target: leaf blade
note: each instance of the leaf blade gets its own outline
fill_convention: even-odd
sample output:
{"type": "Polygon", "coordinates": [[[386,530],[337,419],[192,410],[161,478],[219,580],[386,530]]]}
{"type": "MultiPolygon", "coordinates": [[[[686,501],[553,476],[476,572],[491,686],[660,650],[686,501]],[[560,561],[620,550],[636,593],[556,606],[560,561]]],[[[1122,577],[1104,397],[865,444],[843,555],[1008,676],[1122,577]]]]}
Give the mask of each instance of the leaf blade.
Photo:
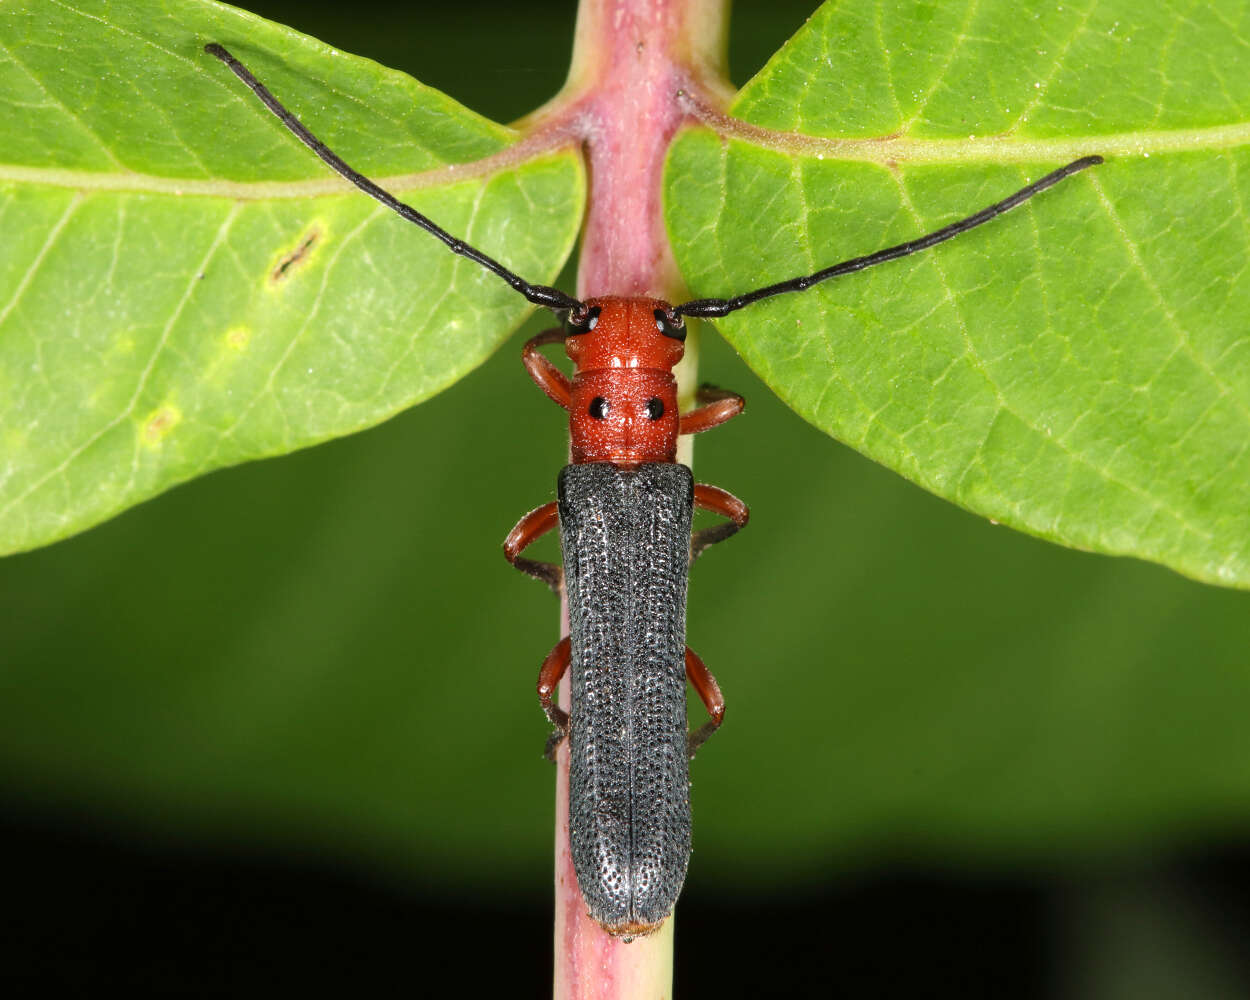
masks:
{"type": "Polygon", "coordinates": [[[573,150],[511,150],[518,137],[414,81],[223,5],[181,0],[154,11],[150,5],[55,4],[53,16],[33,17],[33,5],[7,7],[0,19],[0,94],[0,134],[29,137],[8,148],[0,172],[0,221],[9,248],[0,271],[0,415],[0,551],[16,551],[65,537],[175,484],[218,467],[289,451],[377,423],[455,382],[482,361],[519,323],[531,308],[503,283],[352,190],[291,137],[215,59],[201,52],[204,39],[243,41],[241,48],[281,95],[355,165],[380,176],[416,208],[537,282],[553,281],[575,240],[586,182],[573,150]],[[71,109],[86,125],[76,131],[63,120],[45,134],[31,124],[51,106],[71,109]],[[54,59],[61,36],[87,39],[72,67],[54,59]],[[42,104],[9,82],[48,82],[42,104]],[[127,106],[124,95],[136,85],[153,96],[127,106]],[[83,91],[91,69],[101,83],[95,98],[83,91]],[[89,150],[85,135],[113,137],[89,150]]]}
{"type": "MultiPolygon", "coordinates": [[[[1156,560],[1205,581],[1250,587],[1250,464],[1244,442],[1250,429],[1250,375],[1242,355],[1250,301],[1235,279],[1248,248],[1237,173],[1244,169],[1250,87],[1156,117],[1152,131],[1133,134],[1142,120],[1132,95],[1119,107],[1059,107],[1050,97],[1029,98],[1017,64],[1027,53],[983,29],[981,91],[1000,96],[1000,117],[957,123],[937,78],[929,79],[911,107],[895,99],[874,119],[842,104],[816,114],[812,98],[788,109],[778,95],[800,95],[806,79],[825,100],[853,85],[888,90],[889,68],[866,69],[862,50],[848,46],[852,66],[829,75],[820,54],[866,27],[828,4],[743,92],[733,111],[748,120],[724,137],[693,129],[674,143],[665,205],[679,263],[695,297],[732,294],[915,237],[993,202],[1078,153],[1098,152],[1100,139],[1168,154],[1118,158],[1068,181],[991,224],[923,255],[755,306],[720,322],[719,328],[778,394],[806,420],[939,495],[990,518],[1073,547],[1156,560]],[[764,130],[798,125],[814,138],[764,130]],[[985,124],[1018,131],[984,138],[985,124]],[[1197,271],[1206,279],[1199,296],[1191,279],[1197,271]],[[848,84],[863,69],[869,84],[848,84]]],[[[1090,25],[1124,9],[1102,4],[1069,12],[1069,51],[1087,42],[1105,56],[1105,36],[1089,41],[1090,25]]],[[[997,23],[1008,5],[943,7],[947,20],[997,23]]],[[[928,62],[964,93],[972,56],[928,62]]],[[[1061,59],[1045,93],[1059,81],[1075,94],[1082,76],[1061,59]]],[[[1200,52],[1190,59],[1188,89],[1206,72],[1200,52]]]]}

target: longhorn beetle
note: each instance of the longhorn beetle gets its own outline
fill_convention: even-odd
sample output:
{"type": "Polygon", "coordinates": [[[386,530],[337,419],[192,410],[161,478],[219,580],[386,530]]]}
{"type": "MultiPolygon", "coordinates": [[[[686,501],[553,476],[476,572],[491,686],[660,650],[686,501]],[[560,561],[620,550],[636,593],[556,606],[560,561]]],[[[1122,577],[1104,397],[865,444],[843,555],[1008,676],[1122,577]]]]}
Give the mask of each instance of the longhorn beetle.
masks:
{"type": "Polygon", "coordinates": [[[748,507],[723,489],[693,482],[691,470],[675,461],[678,436],[714,428],[742,412],[745,400],[735,393],[704,387],[695,410],[680,414],[673,368],[684,354],[685,317],[718,318],[758,301],[924,250],[989,221],[1080,170],[1104,162],[1097,155],[1082,157],[979,212],[916,239],[733,297],[697,299],[675,306],[658,299],[604,296],[580,301],[552,287],[530,284],[495,260],[455,237],[353,169],[314,136],[227,50],[215,43],[206,46],[324,163],[373,198],[505,281],[527,300],[563,316],[565,325],[536,335],[523,346],[524,367],[541,390],[570,413],[571,463],[558,474],[558,498],[523,516],[503,544],[509,563],[568,595],[570,634],[558,642],[539,669],[539,702],[555,729],[548,743],[548,757],[564,738],[570,741],[569,837],[575,872],[590,915],[609,932],[627,939],[657,929],[672,910],[685,878],[690,852],[689,758],[724,719],[725,705],[716,680],[684,640],[688,566],[708,546],[729,537],[748,522],[748,507]],[[559,524],[564,566],[528,560],[520,553],[559,524]],[[695,733],[686,733],[685,680],[689,679],[711,716],[695,733]],[[571,380],[538,350],[560,342],[576,368],[571,380]],[[724,516],[726,522],[690,534],[694,507],[724,516]],[[567,713],[553,703],[552,695],[565,673],[572,673],[571,709],[567,713]]]}

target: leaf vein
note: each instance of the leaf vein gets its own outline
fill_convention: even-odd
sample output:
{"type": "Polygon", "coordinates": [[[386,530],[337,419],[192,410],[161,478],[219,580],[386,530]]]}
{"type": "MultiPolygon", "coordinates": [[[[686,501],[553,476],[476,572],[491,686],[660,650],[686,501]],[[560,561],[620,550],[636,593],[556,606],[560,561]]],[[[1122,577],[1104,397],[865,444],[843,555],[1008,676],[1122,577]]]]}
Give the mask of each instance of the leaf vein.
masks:
{"type": "MultiPolygon", "coordinates": [[[[1035,421],[1027,417],[1010,404],[999,384],[988,370],[970,335],[966,320],[950,285],[939,254],[930,259],[942,284],[946,299],[951,303],[958,329],[965,344],[966,352],[974,368],[982,375],[993,394],[1000,411],[991,422],[991,428],[1002,412],[1008,413],[1022,424],[1047,441],[1051,442],[1074,461],[1088,468],[1099,477],[1132,493],[1156,509],[1165,512],[1185,529],[1207,540],[1212,538],[1212,534],[1197,527],[1181,514],[1134,483],[1121,479],[1079,452],[1051,437],[1047,437],[1035,421]]],[[[924,221],[908,194],[901,178],[895,176],[903,205],[923,230],[924,221]]],[[[989,436],[988,432],[977,449],[979,454],[989,436]]],[[[960,478],[960,486],[970,470],[970,466],[960,478]]]]}
{"type": "Polygon", "coordinates": [[[1234,390],[1215,370],[1206,358],[1194,345],[1187,330],[1182,324],[1143,260],[1139,248],[1128,232],[1115,208],[1097,177],[1090,176],[1089,181],[1108,217],[1129,255],[1131,263],[1156,302],[1176,336],[1178,345],[1211,380],[1223,396],[1228,397],[1246,420],[1250,423],[1250,409],[1234,390]]]}
{"type": "Polygon", "coordinates": [[[904,134],[908,134],[920,119],[940,87],[947,72],[950,68],[961,48],[968,39],[968,31],[978,11],[979,0],[972,0],[967,6],[966,13],[953,44],[948,47],[945,60],[935,73],[932,82],[919,101],[912,116],[901,125],[898,131],[904,134]]]}
{"type": "Polygon", "coordinates": [[[20,280],[8,302],[0,312],[0,328],[2,328],[9,315],[20,300],[42,264],[46,256],[85,198],[81,193],[76,193],[68,202],[61,216],[51,228],[44,242],[20,280]]]}
{"type": "Polygon", "coordinates": [[[1026,124],[1029,117],[1041,104],[1055,78],[1063,67],[1064,61],[1068,52],[1077,39],[1085,30],[1097,4],[1093,1],[1085,10],[1081,17],[1060,47],[1050,71],[1035,89],[1033,97],[1025,106],[1013,124],[1005,131],[1009,133],[1016,131],[1026,124]]]}
{"type": "Polygon", "coordinates": [[[98,134],[78,115],[52,94],[42,82],[17,56],[11,48],[0,42],[0,50],[4,51],[16,66],[45,94],[52,105],[58,108],[86,134],[99,148],[113,165],[122,170],[127,169],[114,155],[98,134]]]}

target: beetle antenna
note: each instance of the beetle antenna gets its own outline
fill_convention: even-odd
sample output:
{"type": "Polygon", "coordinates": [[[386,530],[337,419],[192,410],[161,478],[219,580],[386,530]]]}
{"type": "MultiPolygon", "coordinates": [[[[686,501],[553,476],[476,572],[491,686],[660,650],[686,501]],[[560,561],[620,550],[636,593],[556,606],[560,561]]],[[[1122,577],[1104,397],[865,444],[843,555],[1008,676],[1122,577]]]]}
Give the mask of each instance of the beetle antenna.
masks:
{"type": "Polygon", "coordinates": [[[400,200],[351,167],[314,135],[289,111],[274,96],[254,75],[219,43],[205,44],[205,51],[222,61],[292,133],[332,169],[371,197],[440,240],[454,253],[472,260],[501,278],[530,302],[557,311],[583,309],[583,303],[552,287],[531,284],[489,256],[450,234],[427,217],[400,200]]]}
{"type": "Polygon", "coordinates": [[[732,298],[710,298],[694,300],[675,307],[673,313],[680,315],[710,318],[721,317],[762,299],[790,292],[801,291],[828,279],[863,270],[872,266],[922,251],[981,225],[1006,212],[1071,175],[1087,168],[1105,162],[1101,156],[1091,155],[1076,160],[1027,186],[1008,197],[968,217],[911,241],[839,263],[811,274],[772,284],[732,298]]]}

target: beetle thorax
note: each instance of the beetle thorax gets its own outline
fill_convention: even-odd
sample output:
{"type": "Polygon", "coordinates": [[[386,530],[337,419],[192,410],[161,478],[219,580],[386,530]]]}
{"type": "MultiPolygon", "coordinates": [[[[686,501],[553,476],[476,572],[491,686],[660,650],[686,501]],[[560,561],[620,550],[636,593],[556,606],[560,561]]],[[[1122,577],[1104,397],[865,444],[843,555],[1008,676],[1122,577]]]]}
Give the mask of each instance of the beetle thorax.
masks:
{"type": "Polygon", "coordinates": [[[675,462],[679,426],[676,384],[671,372],[653,369],[632,368],[628,369],[601,369],[577,372],[572,381],[572,405],[570,416],[571,458],[574,463],[605,462],[626,466],[647,462],[675,462]]]}
{"type": "Polygon", "coordinates": [[[629,467],[644,462],[675,462],[679,426],[676,383],[671,371],[685,353],[683,340],[664,332],[667,326],[659,317],[672,311],[663,300],[604,297],[585,301],[590,315],[587,331],[570,334],[565,340],[566,352],[577,368],[572,380],[572,405],[570,411],[571,450],[573,463],[608,462],[629,467]]]}

